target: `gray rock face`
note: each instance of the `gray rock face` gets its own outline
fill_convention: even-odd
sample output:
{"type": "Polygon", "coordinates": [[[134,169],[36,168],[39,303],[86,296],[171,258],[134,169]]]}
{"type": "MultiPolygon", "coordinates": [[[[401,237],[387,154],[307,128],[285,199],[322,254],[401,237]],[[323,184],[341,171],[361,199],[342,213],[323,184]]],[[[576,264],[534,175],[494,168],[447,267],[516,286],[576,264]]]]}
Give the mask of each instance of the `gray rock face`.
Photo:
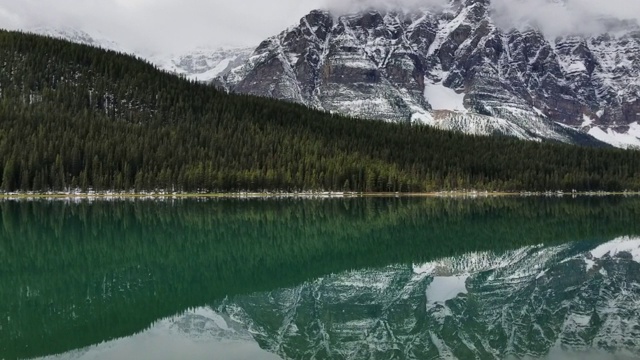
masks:
{"type": "Polygon", "coordinates": [[[325,11],[313,11],[301,19],[299,24],[263,42],[246,62],[217,80],[231,91],[271,97],[302,103],[320,109],[354,116],[394,121],[418,121],[444,128],[479,134],[501,133],[528,139],[548,139],[573,143],[586,140],[576,130],[590,133],[600,139],[621,147],[640,145],[636,128],[640,115],[640,28],[637,24],[609,21],[610,33],[595,37],[569,36],[550,40],[537,30],[503,30],[492,21],[489,0],[469,0],[465,2],[453,1],[446,9],[435,11],[371,11],[337,17],[325,11]]]}
{"type": "Polygon", "coordinates": [[[328,276],[292,288],[228,299],[218,310],[245,324],[261,346],[285,359],[486,359],[523,358],[628,359],[640,356],[640,313],[636,305],[640,298],[640,239],[620,238],[599,246],[578,243],[552,247],[529,247],[505,253],[474,253],[412,267],[393,266],[375,270],[363,270],[328,276]]]}

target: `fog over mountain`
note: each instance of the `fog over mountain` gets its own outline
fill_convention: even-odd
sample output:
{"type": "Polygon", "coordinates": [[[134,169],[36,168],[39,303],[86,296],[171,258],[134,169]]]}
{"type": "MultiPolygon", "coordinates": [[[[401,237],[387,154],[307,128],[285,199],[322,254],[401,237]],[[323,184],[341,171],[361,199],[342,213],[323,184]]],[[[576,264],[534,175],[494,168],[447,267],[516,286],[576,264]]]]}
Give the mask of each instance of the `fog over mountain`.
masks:
{"type": "MultiPolygon", "coordinates": [[[[610,30],[607,26],[606,20],[615,19],[637,21],[640,17],[640,2],[625,0],[602,1],[596,0],[490,0],[494,12],[493,16],[504,29],[521,28],[532,25],[539,28],[549,36],[559,36],[578,33],[590,35],[597,34],[610,30]]],[[[430,8],[439,9],[447,6],[452,1],[446,0],[353,0],[349,1],[335,0],[327,0],[325,6],[330,10],[336,13],[351,13],[369,9],[404,9],[409,10],[430,8]]],[[[462,2],[458,0],[452,2],[462,2]]]]}
{"type": "Polygon", "coordinates": [[[313,8],[321,5],[318,0],[279,0],[275,3],[255,0],[239,1],[203,0],[30,0],[0,0],[0,27],[14,29],[40,27],[73,27],[92,33],[98,32],[127,48],[143,49],[153,52],[180,52],[200,46],[215,46],[226,45],[241,46],[254,45],[266,37],[277,33],[313,8]]]}
{"type": "Polygon", "coordinates": [[[528,25],[532,25],[537,27],[549,37],[578,34],[589,35],[596,35],[608,31],[613,30],[609,24],[610,20],[615,19],[634,21],[640,20],[640,2],[625,0],[611,0],[607,1],[593,0],[492,0],[492,6],[494,10],[494,19],[504,28],[521,28],[528,25]]]}
{"type": "MultiPolygon", "coordinates": [[[[126,47],[157,52],[180,52],[199,46],[217,46],[222,45],[245,46],[255,45],[267,37],[276,34],[286,27],[296,23],[303,15],[316,8],[329,9],[336,13],[349,13],[367,8],[394,7],[404,9],[448,6],[449,0],[396,0],[392,1],[376,0],[284,0],[272,1],[250,0],[238,1],[216,0],[78,0],[0,0],[0,27],[12,29],[27,29],[35,27],[74,27],[93,33],[97,32],[126,47]]],[[[636,20],[640,17],[640,2],[625,0],[610,0],[605,2],[598,0],[551,0],[493,0],[494,17],[505,27],[514,27],[526,24],[536,24],[551,36],[572,32],[600,32],[606,29],[601,20],[608,17],[636,20]]]]}

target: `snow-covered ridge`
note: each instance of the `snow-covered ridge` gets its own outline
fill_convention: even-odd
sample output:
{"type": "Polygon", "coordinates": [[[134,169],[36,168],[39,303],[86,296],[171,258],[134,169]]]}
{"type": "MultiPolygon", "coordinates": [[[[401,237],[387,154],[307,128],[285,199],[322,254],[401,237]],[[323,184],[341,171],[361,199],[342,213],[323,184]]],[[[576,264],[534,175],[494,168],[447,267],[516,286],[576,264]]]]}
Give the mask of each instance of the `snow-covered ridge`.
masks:
{"type": "Polygon", "coordinates": [[[59,27],[55,28],[51,27],[35,27],[33,28],[23,29],[27,32],[46,36],[65,40],[80,44],[82,44],[120,52],[131,52],[105,36],[97,32],[90,34],[82,30],[70,27],[59,27]]]}
{"type": "Polygon", "coordinates": [[[197,81],[212,82],[234,92],[266,96],[301,103],[317,109],[359,117],[401,122],[415,121],[444,129],[479,135],[508,135],[528,140],[549,140],[578,144],[601,145],[605,143],[622,148],[640,148],[640,28],[635,24],[622,22],[607,26],[613,32],[596,36],[567,36],[550,39],[534,28],[528,27],[508,31],[499,27],[492,17],[489,0],[470,0],[465,2],[453,1],[447,6],[438,8],[369,10],[340,16],[319,10],[313,11],[282,33],[264,40],[257,48],[203,48],[180,54],[152,54],[134,49],[124,49],[98,34],[90,34],[74,29],[33,29],[38,33],[66,38],[73,41],[136,54],[163,69],[197,81]]]}
{"type": "Polygon", "coordinates": [[[594,37],[571,36],[549,39],[534,28],[506,31],[495,24],[488,0],[471,0],[464,2],[452,2],[447,7],[416,10],[371,10],[338,16],[324,11],[314,11],[301,19],[300,23],[263,42],[246,62],[218,79],[232,91],[285,99],[332,112],[391,121],[417,121],[442,128],[483,135],[504,134],[531,140],[549,139],[569,143],[606,143],[623,148],[638,147],[640,136],[633,126],[640,121],[640,41],[637,25],[620,23],[612,33],[594,37]]]}
{"type": "Polygon", "coordinates": [[[79,29],[64,27],[55,28],[47,27],[37,27],[24,30],[33,33],[66,40],[72,42],[135,55],[153,64],[163,70],[183,76],[194,81],[209,82],[215,78],[224,75],[233,68],[238,66],[244,62],[252,52],[254,48],[240,47],[201,47],[181,53],[151,53],[145,50],[128,48],[121,45],[96,32],[89,33],[79,29]]]}
{"type": "Polygon", "coordinates": [[[186,53],[165,55],[164,54],[148,56],[147,60],[164,70],[184,76],[192,80],[202,82],[209,82],[217,77],[225,75],[232,69],[238,66],[248,59],[254,48],[233,47],[229,48],[213,47],[215,48],[199,48],[186,53]]]}
{"type": "Polygon", "coordinates": [[[628,130],[625,132],[619,132],[620,130],[613,128],[602,128],[597,126],[591,127],[589,126],[588,134],[599,140],[620,148],[636,149],[640,149],[640,126],[637,122],[633,122],[628,126],[628,130]]]}

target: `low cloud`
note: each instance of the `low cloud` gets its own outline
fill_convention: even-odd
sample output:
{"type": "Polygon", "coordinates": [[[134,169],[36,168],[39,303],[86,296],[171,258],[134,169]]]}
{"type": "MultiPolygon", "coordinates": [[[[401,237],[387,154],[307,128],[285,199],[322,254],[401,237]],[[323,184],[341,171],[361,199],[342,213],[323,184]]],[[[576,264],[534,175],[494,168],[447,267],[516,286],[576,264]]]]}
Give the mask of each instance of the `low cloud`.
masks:
{"type": "Polygon", "coordinates": [[[0,0],[0,28],[13,29],[31,29],[35,27],[66,27],[77,28],[93,34],[97,32],[129,49],[143,49],[153,52],[181,52],[200,46],[235,45],[240,46],[256,45],[267,37],[278,33],[290,25],[295,23],[310,10],[321,6],[324,0],[278,0],[274,2],[261,0],[0,0]]]}
{"type": "MultiPolygon", "coordinates": [[[[277,0],[273,1],[257,0],[0,0],[0,28],[17,29],[27,29],[41,26],[56,27],[73,27],[93,33],[97,32],[129,49],[143,49],[161,53],[186,51],[197,46],[235,45],[242,46],[254,45],[294,24],[309,11],[319,8],[329,9],[337,14],[351,13],[373,8],[388,9],[406,9],[427,8],[435,11],[449,4],[450,0],[277,0]]],[[[607,31],[608,27],[603,18],[615,18],[633,20],[640,18],[640,0],[492,0],[492,9],[496,22],[503,28],[519,28],[532,25],[541,29],[550,36],[573,33],[595,33],[607,31]]]]}
{"type": "Polygon", "coordinates": [[[431,9],[436,11],[446,6],[449,2],[449,0],[328,0],[322,5],[326,8],[335,13],[340,15],[343,14],[356,13],[362,11],[373,9],[386,10],[400,10],[431,9]]]}
{"type": "MultiPolygon", "coordinates": [[[[573,34],[599,34],[612,30],[617,20],[640,21],[640,1],[636,0],[491,0],[492,19],[501,27],[506,30],[515,28],[520,29],[532,27],[538,28],[550,37],[573,34]]],[[[372,9],[386,10],[393,9],[413,10],[418,9],[428,9],[437,11],[448,6],[453,1],[449,0],[325,0],[323,6],[338,15],[352,13],[372,9]]]]}
{"type": "Polygon", "coordinates": [[[630,0],[567,0],[563,1],[557,0],[492,0],[493,19],[500,27],[507,28],[522,28],[533,26],[539,29],[547,35],[552,37],[573,34],[583,34],[588,35],[599,34],[615,29],[616,20],[638,21],[640,17],[640,1],[630,0]]]}

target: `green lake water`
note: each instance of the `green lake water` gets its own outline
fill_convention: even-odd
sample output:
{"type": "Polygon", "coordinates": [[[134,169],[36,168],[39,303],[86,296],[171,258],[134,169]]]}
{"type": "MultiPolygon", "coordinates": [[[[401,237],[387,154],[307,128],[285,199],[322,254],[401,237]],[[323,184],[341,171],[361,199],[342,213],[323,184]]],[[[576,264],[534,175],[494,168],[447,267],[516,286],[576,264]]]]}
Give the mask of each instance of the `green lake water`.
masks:
{"type": "Polygon", "coordinates": [[[438,198],[131,200],[99,201],[0,201],[0,359],[536,359],[634,359],[640,357],[640,197],[442,199],[438,198]]]}

